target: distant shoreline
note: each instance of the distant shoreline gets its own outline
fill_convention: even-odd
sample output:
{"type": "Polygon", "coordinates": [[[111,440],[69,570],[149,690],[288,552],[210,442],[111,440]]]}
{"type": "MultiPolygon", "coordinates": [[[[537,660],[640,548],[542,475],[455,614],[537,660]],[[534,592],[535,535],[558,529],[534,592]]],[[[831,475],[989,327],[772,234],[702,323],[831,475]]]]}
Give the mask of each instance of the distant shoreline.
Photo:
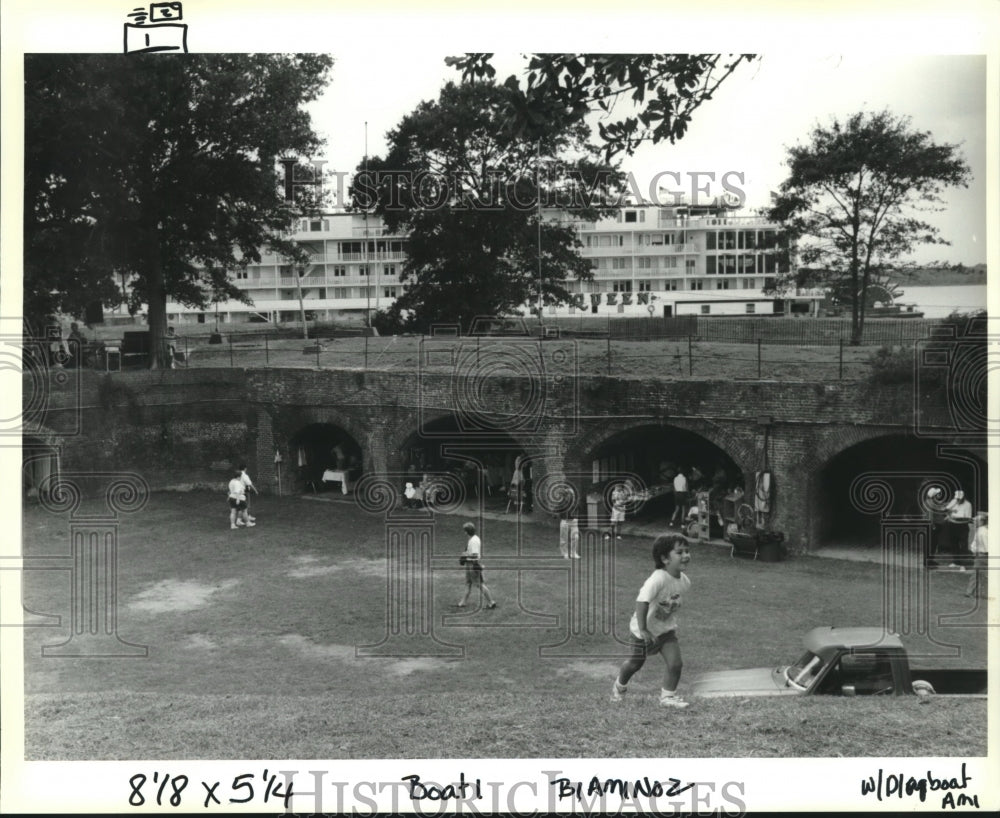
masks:
{"type": "Polygon", "coordinates": [[[892,277],[901,287],[930,286],[971,285],[985,285],[987,281],[986,265],[978,265],[963,271],[948,269],[921,269],[909,274],[892,277]]]}
{"type": "Polygon", "coordinates": [[[965,279],[956,281],[943,280],[927,281],[912,281],[898,282],[902,289],[912,288],[933,287],[946,287],[953,286],[957,287],[966,286],[985,286],[987,283],[985,276],[974,280],[965,279]]]}

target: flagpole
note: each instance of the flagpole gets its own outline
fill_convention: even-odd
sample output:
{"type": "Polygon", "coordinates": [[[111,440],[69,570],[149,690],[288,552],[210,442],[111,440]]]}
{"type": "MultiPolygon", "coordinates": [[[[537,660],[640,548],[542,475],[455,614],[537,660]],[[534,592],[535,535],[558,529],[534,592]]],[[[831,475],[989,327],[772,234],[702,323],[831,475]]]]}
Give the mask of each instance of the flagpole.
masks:
{"type": "Polygon", "coordinates": [[[542,262],[542,227],[541,223],[542,215],[540,180],[541,140],[539,139],[537,143],[536,180],[537,210],[538,280],[539,291],[538,296],[538,315],[539,325],[541,328],[543,317],[543,285],[542,262]]]}

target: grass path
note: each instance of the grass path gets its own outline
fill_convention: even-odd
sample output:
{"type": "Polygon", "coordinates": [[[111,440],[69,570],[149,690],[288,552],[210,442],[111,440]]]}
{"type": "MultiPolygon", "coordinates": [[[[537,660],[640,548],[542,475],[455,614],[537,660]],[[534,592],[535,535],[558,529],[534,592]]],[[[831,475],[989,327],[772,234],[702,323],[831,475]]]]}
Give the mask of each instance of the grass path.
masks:
{"type": "MultiPolygon", "coordinates": [[[[860,755],[976,755],[986,751],[986,701],[943,700],[919,708],[916,699],[812,699],[704,700],[682,713],[663,713],[654,705],[661,674],[655,658],[638,674],[625,705],[612,710],[606,694],[624,648],[600,631],[580,634],[568,656],[542,655],[541,646],[560,644],[567,632],[569,576],[557,556],[556,531],[542,524],[524,525],[521,554],[554,558],[519,570],[500,570],[499,562],[518,553],[515,526],[508,521],[486,520],[483,528],[487,577],[501,607],[455,617],[448,607],[462,593],[462,573],[454,558],[465,546],[460,517],[438,517],[434,527],[431,622],[439,641],[464,648],[464,656],[358,658],[354,646],[377,643],[386,633],[385,520],[344,503],[315,503],[296,498],[254,498],[257,528],[230,532],[222,493],[157,493],[140,513],[122,519],[119,534],[119,636],[150,647],[147,659],[42,659],[40,646],[64,641],[70,633],[67,575],[58,571],[25,572],[25,605],[33,611],[61,615],[63,625],[26,629],[26,750],[33,759],[195,758],[546,757],[734,757],[860,755]],[[682,720],[685,729],[661,729],[667,720],[682,720]]],[[[803,631],[818,624],[869,625],[880,623],[881,571],[878,565],[805,557],[773,565],[731,559],[724,548],[696,547],[689,571],[694,587],[680,617],[685,681],[706,670],[779,664],[797,659],[803,631]]],[[[625,537],[614,555],[613,606],[583,612],[624,636],[636,591],[650,569],[649,540],[625,537]]],[[[66,553],[68,522],[29,506],[24,515],[25,554],[66,553]]],[[[932,618],[968,609],[962,574],[931,574],[932,618]]],[[[953,628],[942,634],[961,646],[961,656],[930,663],[986,666],[984,628],[953,628]]],[[[596,581],[600,574],[582,564],[576,581],[596,581]]]]}

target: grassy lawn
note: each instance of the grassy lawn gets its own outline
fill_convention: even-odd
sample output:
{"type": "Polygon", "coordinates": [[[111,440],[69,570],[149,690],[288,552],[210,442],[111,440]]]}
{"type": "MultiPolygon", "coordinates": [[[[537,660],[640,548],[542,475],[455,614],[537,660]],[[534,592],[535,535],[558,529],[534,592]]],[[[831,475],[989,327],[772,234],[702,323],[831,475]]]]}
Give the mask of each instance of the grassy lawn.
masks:
{"type": "MultiPolygon", "coordinates": [[[[254,497],[257,528],[230,532],[224,493],[155,493],[141,513],[122,518],[119,530],[119,637],[149,647],[148,658],[42,658],[40,646],[61,643],[69,637],[68,573],[57,571],[25,571],[24,603],[33,612],[61,615],[62,625],[25,630],[26,755],[29,759],[376,758],[971,756],[986,754],[986,700],[939,699],[920,707],[915,696],[895,699],[788,698],[696,701],[686,712],[663,712],[655,705],[662,671],[656,656],[635,677],[627,700],[615,707],[608,700],[610,684],[625,648],[600,633],[583,634],[557,657],[539,650],[565,639],[569,580],[558,557],[556,529],[536,521],[521,527],[521,554],[556,558],[536,567],[500,570],[497,558],[517,554],[517,529],[513,521],[486,519],[483,529],[487,579],[501,607],[456,615],[449,607],[463,591],[462,572],[454,558],[464,547],[460,516],[440,516],[436,519],[432,587],[433,634],[441,642],[465,648],[464,656],[357,657],[354,646],[378,643],[386,633],[385,521],[350,504],[292,497],[254,497]]],[[[680,639],[686,665],[680,688],[704,670],[784,664],[798,658],[803,631],[817,625],[875,625],[880,622],[881,570],[873,564],[804,557],[773,565],[731,559],[725,547],[696,546],[689,572],[694,586],[682,612],[680,639]]],[[[610,613],[616,634],[624,638],[636,591],[651,569],[648,539],[624,537],[613,556],[614,598],[610,613]]],[[[68,553],[68,521],[30,505],[24,511],[25,555],[68,553]]],[[[962,596],[966,574],[931,574],[931,617],[968,610],[970,602],[962,596]]],[[[957,665],[986,666],[985,628],[937,628],[937,638],[962,646],[957,665]]],[[[576,565],[583,588],[596,574],[585,559],[576,565]]],[[[985,622],[985,611],[975,611],[968,621],[985,622]]]]}
{"type": "MultiPolygon", "coordinates": [[[[557,347],[572,351],[566,367],[580,374],[685,379],[689,378],[744,379],[834,380],[841,376],[840,351],[836,345],[816,345],[762,344],[759,365],[757,344],[694,341],[689,348],[687,339],[643,341],[612,340],[609,351],[606,339],[565,339],[541,343],[543,353],[557,347]]],[[[458,344],[471,355],[464,359],[472,372],[476,339],[424,339],[406,336],[323,339],[318,355],[314,350],[314,343],[296,339],[268,339],[241,340],[235,334],[232,344],[207,345],[203,337],[190,342],[191,367],[317,367],[415,371],[419,368],[447,371],[439,362],[441,357],[421,359],[420,348],[439,351],[458,344]]],[[[843,376],[846,380],[866,377],[871,370],[867,362],[876,347],[843,347],[843,376]]],[[[512,373],[520,372],[512,342],[485,338],[478,344],[484,366],[501,358],[511,362],[508,367],[512,373]]],[[[536,356],[539,341],[517,342],[519,348],[529,347],[536,356]]]]}

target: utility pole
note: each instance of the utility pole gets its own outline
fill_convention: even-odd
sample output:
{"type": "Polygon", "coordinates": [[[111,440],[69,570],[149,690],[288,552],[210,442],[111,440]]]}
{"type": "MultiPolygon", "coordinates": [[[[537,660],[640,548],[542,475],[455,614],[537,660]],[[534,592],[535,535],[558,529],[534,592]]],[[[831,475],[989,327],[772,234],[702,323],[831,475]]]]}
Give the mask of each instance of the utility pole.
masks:
{"type": "MultiPolygon", "coordinates": [[[[368,223],[368,209],[366,205],[364,212],[364,235],[362,257],[362,269],[364,272],[365,288],[367,301],[366,314],[366,326],[370,328],[371,324],[371,300],[370,271],[368,267],[368,257],[367,259],[369,230],[368,223]]],[[[368,181],[368,124],[365,120],[364,127],[364,142],[365,146],[364,157],[364,166],[366,185],[368,181]]]]}
{"type": "Polygon", "coordinates": [[[297,292],[300,309],[300,316],[303,327],[303,338],[308,341],[308,328],[304,306],[304,301],[301,283],[301,279],[312,262],[305,262],[300,264],[296,265],[296,282],[297,292]]]}

